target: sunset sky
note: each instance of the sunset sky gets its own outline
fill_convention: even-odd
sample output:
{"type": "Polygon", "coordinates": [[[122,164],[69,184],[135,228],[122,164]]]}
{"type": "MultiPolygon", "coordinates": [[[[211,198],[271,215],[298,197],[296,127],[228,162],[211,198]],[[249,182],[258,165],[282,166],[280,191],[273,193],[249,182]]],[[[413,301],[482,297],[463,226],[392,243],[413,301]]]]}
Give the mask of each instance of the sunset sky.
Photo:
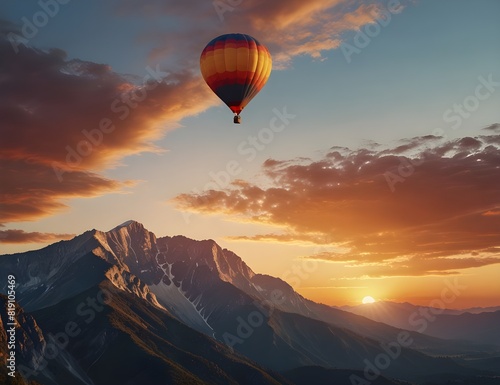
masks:
{"type": "Polygon", "coordinates": [[[241,256],[254,271],[281,277],[307,298],[333,305],[357,304],[368,294],[378,300],[409,301],[423,306],[440,297],[444,287],[458,283],[464,288],[449,308],[500,305],[500,22],[500,3],[496,0],[416,0],[412,1],[316,0],[225,0],[213,1],[157,0],[5,1],[0,6],[0,254],[36,249],[94,228],[105,231],[132,218],[159,236],[180,234],[197,239],[211,238],[241,256]],[[242,113],[242,125],[233,125],[231,111],[207,88],[198,69],[201,50],[217,35],[235,32],[250,34],[268,47],[273,57],[273,71],[266,86],[242,113]],[[280,131],[268,129],[276,121],[280,131]],[[143,91],[146,79],[151,89],[143,91]]]}

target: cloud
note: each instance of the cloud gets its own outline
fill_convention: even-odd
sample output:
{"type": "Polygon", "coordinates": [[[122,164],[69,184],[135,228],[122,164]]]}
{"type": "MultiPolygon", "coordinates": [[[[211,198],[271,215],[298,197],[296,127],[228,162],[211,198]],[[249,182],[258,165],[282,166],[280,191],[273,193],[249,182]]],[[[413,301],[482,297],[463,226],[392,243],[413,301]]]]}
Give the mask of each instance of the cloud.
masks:
{"type": "Polygon", "coordinates": [[[2,208],[0,222],[35,220],[66,208],[65,199],[79,197],[92,197],[119,191],[132,185],[134,181],[115,181],[102,176],[102,170],[116,166],[123,157],[147,151],[162,151],[153,144],[165,133],[166,122],[172,128],[181,118],[196,114],[220,102],[206,86],[197,71],[199,54],[207,41],[218,34],[233,30],[258,36],[275,54],[275,67],[286,65],[297,55],[306,55],[321,59],[324,53],[340,46],[343,32],[356,30],[375,21],[385,6],[383,2],[335,0],[279,0],[271,2],[262,0],[225,3],[229,7],[217,8],[219,2],[168,0],[152,0],[140,3],[130,0],[124,0],[117,5],[117,13],[167,17],[175,22],[162,24],[162,30],[157,29],[158,23],[151,23],[151,29],[138,38],[157,43],[149,58],[154,63],[168,63],[168,69],[153,66],[134,77],[116,73],[110,66],[76,59],[68,60],[64,51],[55,48],[47,52],[9,41],[10,32],[20,34],[19,27],[7,20],[0,20],[0,94],[1,148],[0,165],[5,186],[0,197],[2,208]],[[11,44],[16,45],[17,55],[11,44]],[[149,83],[143,82],[149,76],[149,83]]]}
{"type": "Polygon", "coordinates": [[[233,218],[281,227],[282,233],[235,237],[237,239],[282,242],[299,242],[337,245],[346,252],[318,254],[310,257],[355,267],[366,267],[372,276],[450,274],[462,269],[500,263],[500,144],[496,135],[463,138],[446,142],[434,136],[419,137],[403,141],[387,148],[377,145],[359,149],[333,148],[318,160],[296,159],[282,161],[271,159],[262,164],[262,173],[269,178],[265,184],[254,184],[248,181],[237,181],[229,189],[205,191],[199,194],[181,194],[173,200],[178,208],[210,214],[224,214],[233,218]],[[392,193],[386,176],[399,175],[401,179],[392,193]]]}
{"type": "Polygon", "coordinates": [[[20,45],[17,55],[5,36],[10,27],[9,23],[1,22],[0,45],[0,132],[0,169],[2,184],[0,199],[0,223],[30,221],[58,213],[66,208],[65,200],[72,198],[85,198],[119,192],[134,185],[134,181],[108,179],[102,175],[103,170],[116,166],[123,157],[147,151],[152,152],[161,151],[153,143],[181,119],[199,113],[217,102],[215,98],[199,77],[187,72],[171,73],[155,65],[145,68],[143,73],[135,77],[118,74],[107,65],[77,60],[67,60],[64,52],[56,49],[46,52],[20,45]]]}
{"type": "Polygon", "coordinates": [[[327,289],[342,290],[363,289],[367,289],[369,287],[365,286],[304,286],[300,288],[303,290],[305,289],[312,290],[318,289],[323,290],[327,289]]]}
{"type": "Polygon", "coordinates": [[[268,242],[291,243],[295,243],[302,244],[306,243],[326,245],[330,244],[332,241],[325,237],[320,233],[302,233],[299,238],[296,238],[296,235],[288,233],[286,234],[268,233],[270,234],[260,234],[252,236],[233,236],[227,237],[228,240],[239,241],[251,241],[268,242]]]}
{"type": "Polygon", "coordinates": [[[74,234],[58,234],[50,233],[30,232],[26,232],[22,230],[0,230],[0,243],[9,243],[13,244],[18,243],[41,243],[52,242],[57,241],[63,239],[70,239],[74,237],[74,234]]]}
{"type": "MultiPolygon", "coordinates": [[[[371,24],[381,17],[387,6],[386,2],[380,1],[350,0],[276,0],[271,2],[266,0],[240,1],[211,1],[151,0],[146,5],[133,0],[125,0],[120,3],[119,12],[127,14],[145,14],[151,17],[159,15],[176,20],[172,29],[152,30],[144,34],[143,38],[149,42],[156,41],[156,47],[151,53],[151,58],[157,60],[166,56],[176,55],[183,58],[181,65],[196,66],[199,58],[199,54],[207,42],[215,36],[232,31],[249,34],[255,37],[269,48],[274,58],[275,68],[282,68],[289,65],[294,56],[307,55],[317,59],[323,59],[325,52],[338,48],[342,42],[344,33],[358,30],[367,24],[371,24]]],[[[401,12],[405,5],[401,5],[397,11],[401,12]]],[[[401,4],[410,2],[401,0],[401,4]]]]}
{"type": "Polygon", "coordinates": [[[496,132],[500,131],[500,123],[495,123],[483,128],[483,130],[492,131],[496,132]]]}
{"type": "Polygon", "coordinates": [[[118,192],[126,187],[132,186],[134,183],[130,181],[117,181],[105,178],[97,174],[84,171],[74,171],[64,174],[63,182],[59,181],[56,174],[50,165],[42,164],[30,159],[10,159],[0,158],[0,172],[2,176],[2,191],[0,195],[0,220],[4,222],[14,222],[32,220],[55,214],[68,208],[63,200],[71,198],[99,196],[108,193],[118,192]]]}
{"type": "Polygon", "coordinates": [[[168,69],[154,66],[135,76],[118,74],[110,66],[76,59],[68,60],[64,51],[55,48],[47,52],[18,45],[16,54],[8,37],[11,32],[20,34],[19,26],[0,18],[0,136],[0,169],[2,180],[0,223],[36,220],[68,208],[65,201],[70,198],[86,198],[119,192],[134,185],[134,181],[112,180],[103,176],[102,171],[119,164],[122,157],[148,151],[159,151],[154,142],[166,133],[166,125],[173,127],[184,117],[194,115],[219,102],[197,73],[199,54],[207,41],[218,34],[233,30],[255,35],[270,47],[275,57],[275,68],[288,65],[294,57],[304,54],[321,60],[325,52],[339,47],[345,31],[355,31],[379,17],[385,5],[382,1],[313,0],[306,2],[298,0],[279,0],[271,2],[262,0],[235,2],[221,13],[212,1],[154,0],[140,3],[132,0],[124,0],[118,4],[118,13],[167,17],[176,22],[162,23],[161,32],[153,26],[139,38],[157,44],[148,57],[152,63],[168,63],[168,69]],[[157,73],[147,84],[143,82],[152,73],[157,73]]]}
{"type": "Polygon", "coordinates": [[[367,278],[381,278],[399,276],[418,276],[451,275],[460,274],[459,270],[478,267],[486,266],[500,263],[500,258],[495,256],[500,255],[500,248],[494,248],[480,252],[472,252],[466,255],[461,255],[457,257],[446,255],[447,256],[417,255],[401,257],[377,254],[367,254],[357,255],[351,252],[345,254],[330,252],[324,252],[304,258],[308,259],[341,264],[360,272],[360,277],[367,278]]]}

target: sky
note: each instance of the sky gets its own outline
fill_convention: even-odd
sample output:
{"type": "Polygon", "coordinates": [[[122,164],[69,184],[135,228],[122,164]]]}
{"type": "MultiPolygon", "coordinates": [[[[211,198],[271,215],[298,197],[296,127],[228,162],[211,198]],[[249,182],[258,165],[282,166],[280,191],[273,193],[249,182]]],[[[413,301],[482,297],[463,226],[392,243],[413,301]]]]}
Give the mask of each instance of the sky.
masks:
{"type": "Polygon", "coordinates": [[[500,305],[500,65],[500,2],[493,0],[402,0],[376,1],[354,0],[211,0],[86,1],[56,0],[23,1],[5,0],[0,6],[0,254],[34,250],[93,228],[106,231],[132,218],[159,236],[181,234],[196,239],[212,239],[238,254],[256,272],[281,277],[306,297],[331,305],[355,305],[365,296],[420,305],[438,304],[444,289],[451,286],[460,292],[447,308],[500,305]],[[199,55],[207,43],[218,35],[237,32],[249,34],[268,47],[273,59],[273,71],[265,87],[242,113],[242,125],[233,125],[231,111],[210,91],[199,71],[199,55]]]}

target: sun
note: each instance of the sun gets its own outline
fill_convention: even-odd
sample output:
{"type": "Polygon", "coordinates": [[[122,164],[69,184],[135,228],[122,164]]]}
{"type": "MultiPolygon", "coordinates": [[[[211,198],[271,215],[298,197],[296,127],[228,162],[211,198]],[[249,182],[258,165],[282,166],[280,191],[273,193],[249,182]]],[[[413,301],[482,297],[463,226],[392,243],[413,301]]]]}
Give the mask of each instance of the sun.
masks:
{"type": "Polygon", "coordinates": [[[365,304],[370,304],[376,302],[376,300],[371,296],[366,296],[362,299],[362,303],[365,304]]]}

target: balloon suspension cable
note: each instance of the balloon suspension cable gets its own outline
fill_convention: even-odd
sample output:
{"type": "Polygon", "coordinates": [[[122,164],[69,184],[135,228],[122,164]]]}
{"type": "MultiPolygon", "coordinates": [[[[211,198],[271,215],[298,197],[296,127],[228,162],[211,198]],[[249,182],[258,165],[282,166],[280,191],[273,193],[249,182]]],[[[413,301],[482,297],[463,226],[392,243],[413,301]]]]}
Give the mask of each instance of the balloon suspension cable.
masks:
{"type": "Polygon", "coordinates": [[[234,121],[233,119],[234,124],[241,124],[241,116],[238,114],[237,113],[234,117],[234,121]]]}

